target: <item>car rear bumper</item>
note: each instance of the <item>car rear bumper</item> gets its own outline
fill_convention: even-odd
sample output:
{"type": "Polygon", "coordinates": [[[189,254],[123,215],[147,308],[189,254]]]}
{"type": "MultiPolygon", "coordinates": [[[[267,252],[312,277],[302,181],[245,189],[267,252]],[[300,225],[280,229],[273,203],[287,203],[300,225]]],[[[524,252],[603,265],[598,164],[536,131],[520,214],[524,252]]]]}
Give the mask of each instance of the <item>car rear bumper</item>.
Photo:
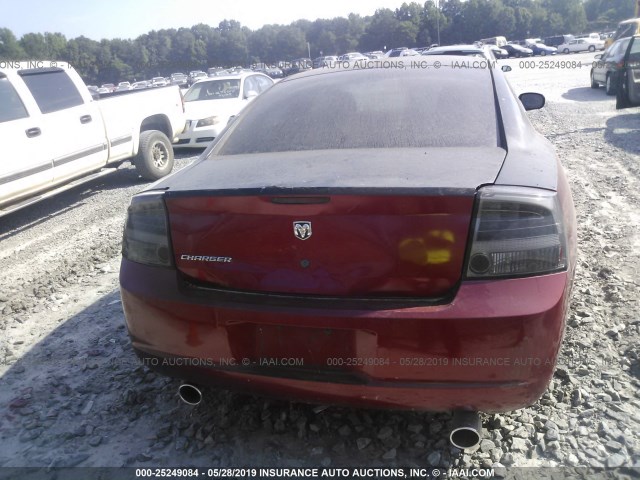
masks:
{"type": "Polygon", "coordinates": [[[570,286],[567,272],[537,277],[496,281],[463,282],[453,300],[440,304],[412,301],[403,306],[377,301],[355,303],[337,299],[323,303],[322,299],[279,298],[274,301],[264,295],[239,293],[230,295],[186,284],[175,270],[145,266],[123,259],[120,273],[121,291],[127,325],[135,351],[147,366],[163,373],[197,383],[221,385],[252,392],[312,402],[439,411],[470,409],[488,412],[510,411],[530,405],[542,395],[552,377],[564,330],[564,318],[570,286]]]}

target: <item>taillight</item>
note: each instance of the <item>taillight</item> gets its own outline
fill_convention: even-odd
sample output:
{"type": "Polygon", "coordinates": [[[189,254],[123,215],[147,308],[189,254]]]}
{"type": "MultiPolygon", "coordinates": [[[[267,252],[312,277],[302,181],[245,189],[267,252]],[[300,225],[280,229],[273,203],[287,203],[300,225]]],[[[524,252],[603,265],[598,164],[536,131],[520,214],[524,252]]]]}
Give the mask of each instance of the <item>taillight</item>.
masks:
{"type": "Polygon", "coordinates": [[[473,238],[466,266],[466,277],[477,279],[537,275],[564,270],[567,266],[566,251],[566,242],[559,202],[555,192],[533,188],[492,186],[483,188],[479,192],[479,203],[474,223],[473,238]]]}
{"type": "Polygon", "coordinates": [[[124,257],[132,261],[148,265],[168,267],[172,265],[172,253],[169,239],[167,214],[161,193],[149,192],[134,196],[129,207],[123,238],[122,253],[124,257]]]}

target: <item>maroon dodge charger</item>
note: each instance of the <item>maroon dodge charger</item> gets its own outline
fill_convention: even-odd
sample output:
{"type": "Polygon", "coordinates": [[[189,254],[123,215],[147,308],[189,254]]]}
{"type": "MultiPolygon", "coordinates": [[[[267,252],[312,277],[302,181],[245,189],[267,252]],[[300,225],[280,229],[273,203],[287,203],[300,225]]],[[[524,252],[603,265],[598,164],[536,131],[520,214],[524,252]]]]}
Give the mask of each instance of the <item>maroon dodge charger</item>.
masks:
{"type": "Polygon", "coordinates": [[[531,92],[516,97],[502,71],[489,68],[460,68],[461,58],[438,57],[439,69],[422,62],[401,61],[355,68],[318,69],[287,78],[254,100],[192,165],[152,185],[132,199],[125,228],[120,279],[122,298],[133,349],[149,367],[186,381],[193,400],[199,399],[197,385],[214,384],[304,401],[437,411],[502,412],[530,405],[543,394],[553,374],[562,339],[575,264],[576,224],[570,188],[551,144],[532,128],[525,111],[543,107],[545,97],[531,92]]]}

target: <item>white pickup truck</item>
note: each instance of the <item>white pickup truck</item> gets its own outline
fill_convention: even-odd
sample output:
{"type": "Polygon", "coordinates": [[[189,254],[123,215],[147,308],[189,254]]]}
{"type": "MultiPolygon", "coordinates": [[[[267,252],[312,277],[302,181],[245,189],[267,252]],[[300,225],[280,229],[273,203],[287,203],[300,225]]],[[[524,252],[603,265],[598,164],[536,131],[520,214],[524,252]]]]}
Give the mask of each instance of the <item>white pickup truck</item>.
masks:
{"type": "Polygon", "coordinates": [[[172,172],[174,156],[171,143],[183,130],[186,122],[181,94],[177,86],[137,91],[98,100],[94,100],[78,73],[69,65],[63,62],[15,62],[0,62],[0,216],[11,212],[87,181],[112,172],[126,160],[130,160],[144,179],[155,180],[172,172]]]}

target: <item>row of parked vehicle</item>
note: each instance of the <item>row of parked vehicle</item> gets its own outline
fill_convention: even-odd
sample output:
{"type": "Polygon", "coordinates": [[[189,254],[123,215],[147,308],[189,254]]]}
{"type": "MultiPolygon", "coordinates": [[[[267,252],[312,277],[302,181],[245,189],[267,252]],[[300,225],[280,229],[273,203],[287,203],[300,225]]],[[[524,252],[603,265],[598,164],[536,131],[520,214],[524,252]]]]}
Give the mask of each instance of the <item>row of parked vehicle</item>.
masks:
{"type": "Polygon", "coordinates": [[[594,52],[597,50],[604,50],[605,46],[605,41],[596,33],[576,37],[572,35],[560,35],[544,38],[532,38],[507,42],[505,37],[497,37],[481,40],[481,42],[496,45],[503,52],[495,51],[496,58],[541,56],[552,55],[562,53],[566,54],[587,51],[594,52]]]}
{"type": "Polygon", "coordinates": [[[185,88],[189,86],[188,82],[189,78],[185,73],[174,73],[167,77],[154,77],[149,80],[135,81],[132,83],[128,81],[124,81],[120,82],[116,85],[111,83],[102,84],[100,87],[92,85],[88,85],[87,88],[94,97],[101,95],[117,92],[124,92],[134,90],[140,90],[150,88],[161,87],[169,85],[176,85],[182,88],[185,88]]]}

